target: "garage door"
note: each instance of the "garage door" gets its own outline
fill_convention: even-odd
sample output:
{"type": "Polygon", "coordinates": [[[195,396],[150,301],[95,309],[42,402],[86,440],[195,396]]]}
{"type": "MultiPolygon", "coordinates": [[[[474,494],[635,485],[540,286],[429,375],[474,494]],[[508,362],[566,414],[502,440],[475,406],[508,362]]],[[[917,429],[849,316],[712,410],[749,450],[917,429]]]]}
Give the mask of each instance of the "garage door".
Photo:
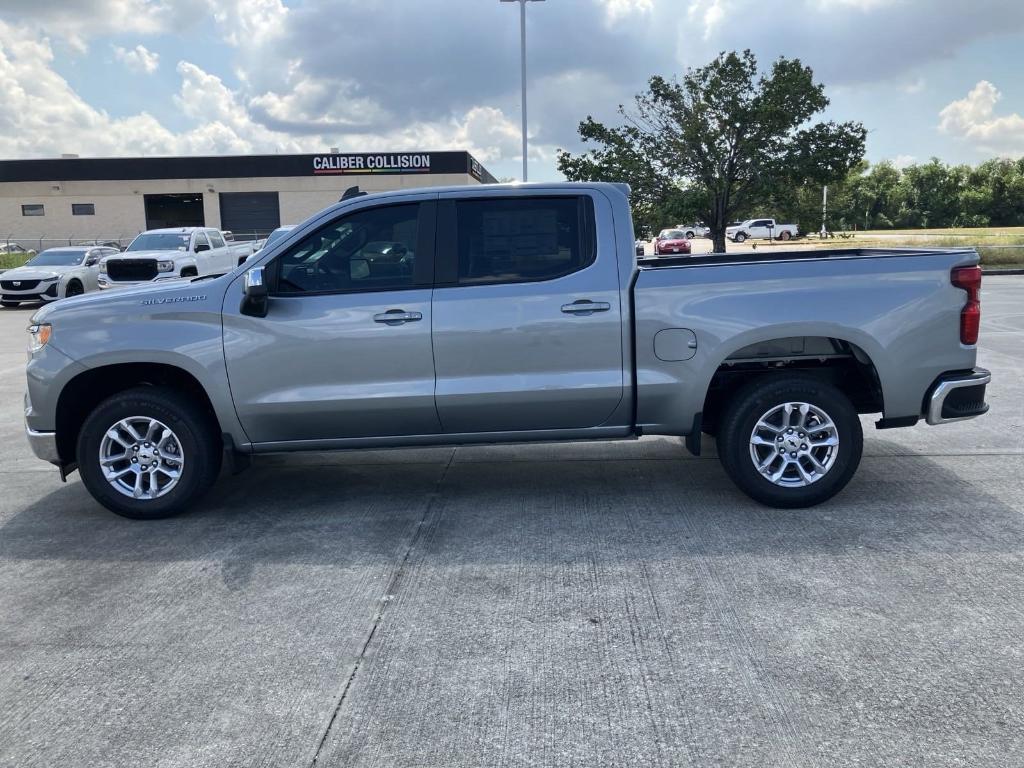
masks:
{"type": "Polygon", "coordinates": [[[247,192],[245,193],[220,193],[221,229],[233,232],[236,239],[252,239],[256,237],[264,237],[280,225],[279,199],[277,192],[247,192]]]}

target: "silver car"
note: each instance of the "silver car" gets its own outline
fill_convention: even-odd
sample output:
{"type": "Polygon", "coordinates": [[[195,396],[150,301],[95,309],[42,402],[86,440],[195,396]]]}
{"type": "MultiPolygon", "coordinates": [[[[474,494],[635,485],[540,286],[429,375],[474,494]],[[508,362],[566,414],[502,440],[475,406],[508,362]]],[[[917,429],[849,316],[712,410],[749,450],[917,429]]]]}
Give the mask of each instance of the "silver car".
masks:
{"type": "Polygon", "coordinates": [[[5,307],[16,306],[22,302],[47,302],[96,290],[100,259],[120,252],[116,248],[101,246],[70,246],[47,249],[29,260],[23,266],[8,270],[0,274],[0,304],[5,307]]]}

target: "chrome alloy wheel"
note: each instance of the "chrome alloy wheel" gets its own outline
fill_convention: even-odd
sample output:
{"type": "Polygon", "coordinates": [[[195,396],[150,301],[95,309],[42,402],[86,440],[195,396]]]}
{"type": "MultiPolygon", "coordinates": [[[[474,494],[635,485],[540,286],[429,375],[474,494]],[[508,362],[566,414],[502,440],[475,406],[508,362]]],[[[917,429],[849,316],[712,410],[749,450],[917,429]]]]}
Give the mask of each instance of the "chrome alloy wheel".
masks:
{"type": "Polygon", "coordinates": [[[812,404],[801,402],[787,402],[774,407],[759,418],[750,435],[750,456],[758,472],[775,485],[783,487],[804,487],[821,479],[832,468],[838,455],[839,441],[837,428],[827,413],[812,404]]]}
{"type": "Polygon", "coordinates": [[[181,476],[185,460],[180,441],[171,429],[158,420],[143,416],[123,418],[108,429],[101,442],[99,452],[100,465],[107,481],[119,492],[126,496],[139,499],[157,499],[169,493],[177,484],[181,476]]]}

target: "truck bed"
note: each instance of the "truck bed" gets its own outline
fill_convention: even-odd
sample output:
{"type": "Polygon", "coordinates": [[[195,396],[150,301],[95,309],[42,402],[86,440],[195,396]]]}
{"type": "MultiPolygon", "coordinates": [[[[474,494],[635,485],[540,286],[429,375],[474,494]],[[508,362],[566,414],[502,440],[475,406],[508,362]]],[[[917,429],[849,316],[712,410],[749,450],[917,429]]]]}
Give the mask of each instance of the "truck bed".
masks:
{"type": "Polygon", "coordinates": [[[873,371],[883,396],[886,420],[910,420],[922,415],[922,395],[944,371],[968,370],[975,365],[975,349],[960,344],[959,325],[966,294],[951,283],[951,269],[978,263],[974,249],[848,249],[786,250],[766,249],[751,253],[640,259],[633,290],[638,398],[638,423],[644,431],[685,434],[686,423],[665,424],[667,416],[700,413],[713,375],[752,347],[795,346],[812,358],[820,354],[807,352],[835,346],[848,350],[873,371]],[[676,340],[680,354],[658,353],[666,337],[676,340]]]}

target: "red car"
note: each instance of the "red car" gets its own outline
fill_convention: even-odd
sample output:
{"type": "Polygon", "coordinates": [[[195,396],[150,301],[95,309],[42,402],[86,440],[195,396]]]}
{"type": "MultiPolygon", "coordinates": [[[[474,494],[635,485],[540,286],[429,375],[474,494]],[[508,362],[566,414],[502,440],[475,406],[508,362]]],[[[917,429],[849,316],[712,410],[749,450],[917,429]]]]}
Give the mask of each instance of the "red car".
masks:
{"type": "Polygon", "coordinates": [[[682,230],[670,229],[666,229],[661,231],[655,239],[654,244],[654,255],[686,254],[687,255],[691,253],[691,245],[690,241],[682,230]]]}

